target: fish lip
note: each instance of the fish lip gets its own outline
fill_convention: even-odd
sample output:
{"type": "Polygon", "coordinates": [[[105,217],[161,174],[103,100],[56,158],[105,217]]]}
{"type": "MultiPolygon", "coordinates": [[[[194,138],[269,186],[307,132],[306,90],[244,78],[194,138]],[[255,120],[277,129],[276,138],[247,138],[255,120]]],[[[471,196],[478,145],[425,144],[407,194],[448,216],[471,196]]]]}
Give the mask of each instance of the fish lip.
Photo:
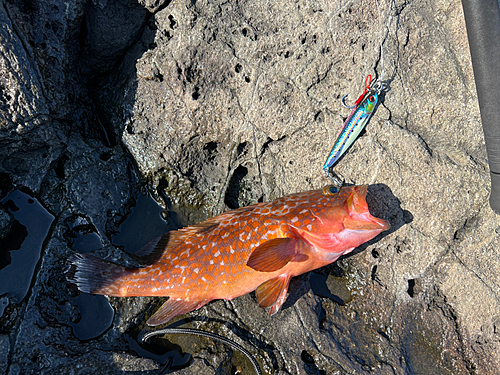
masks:
{"type": "Polygon", "coordinates": [[[382,231],[385,231],[390,229],[391,227],[390,223],[387,221],[383,219],[377,218],[372,216],[372,221],[381,227],[382,231]]]}
{"type": "MultiPolygon", "coordinates": [[[[368,228],[370,229],[384,231],[389,230],[391,226],[389,222],[383,219],[378,218],[371,215],[366,199],[367,194],[369,186],[367,185],[363,185],[359,186],[355,186],[354,190],[356,195],[357,195],[358,201],[357,207],[361,207],[365,209],[367,214],[366,221],[374,223],[373,228],[368,228]]],[[[372,227],[369,224],[368,227],[372,227]]]]}
{"type": "Polygon", "coordinates": [[[375,231],[382,232],[390,229],[390,224],[388,221],[371,216],[369,220],[363,220],[351,222],[344,222],[344,228],[348,230],[371,231],[375,231]]]}
{"type": "Polygon", "coordinates": [[[367,211],[363,213],[355,213],[351,214],[348,218],[344,219],[344,228],[347,229],[357,230],[372,231],[377,231],[381,232],[390,229],[391,226],[389,222],[383,219],[375,217],[369,212],[367,207],[367,211]]]}

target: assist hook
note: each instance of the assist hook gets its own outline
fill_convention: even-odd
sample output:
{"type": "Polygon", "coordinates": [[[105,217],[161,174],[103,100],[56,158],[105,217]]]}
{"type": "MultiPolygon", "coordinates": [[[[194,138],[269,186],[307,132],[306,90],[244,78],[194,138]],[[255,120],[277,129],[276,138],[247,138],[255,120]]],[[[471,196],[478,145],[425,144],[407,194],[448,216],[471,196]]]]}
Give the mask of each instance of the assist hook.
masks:
{"type": "MultiPolygon", "coordinates": [[[[349,106],[345,104],[345,98],[351,94],[347,94],[342,97],[341,102],[343,106],[350,109],[354,108],[361,102],[365,95],[371,87],[370,88],[371,82],[371,75],[367,75],[365,79],[365,85],[363,93],[360,96],[353,106],[349,106]]],[[[381,84],[378,80],[375,84],[380,86],[381,89],[382,85],[381,84]]]]}

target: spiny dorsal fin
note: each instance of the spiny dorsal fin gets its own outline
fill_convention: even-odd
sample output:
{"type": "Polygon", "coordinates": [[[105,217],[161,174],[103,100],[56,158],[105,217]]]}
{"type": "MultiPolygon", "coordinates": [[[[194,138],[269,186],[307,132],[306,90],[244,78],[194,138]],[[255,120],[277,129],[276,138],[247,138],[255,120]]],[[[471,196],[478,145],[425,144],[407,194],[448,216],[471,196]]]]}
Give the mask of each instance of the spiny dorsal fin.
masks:
{"type": "Polygon", "coordinates": [[[164,253],[174,248],[180,244],[193,234],[206,232],[215,228],[219,223],[212,223],[202,222],[202,223],[177,230],[168,232],[150,242],[133,255],[133,258],[142,265],[149,265],[158,261],[164,253]]]}
{"type": "Polygon", "coordinates": [[[146,265],[153,264],[161,258],[163,254],[169,251],[179,245],[192,235],[209,232],[217,227],[223,219],[252,210],[254,208],[250,206],[227,212],[204,221],[200,223],[182,228],[178,230],[168,232],[150,242],[133,255],[134,259],[142,265],[146,265]]]}

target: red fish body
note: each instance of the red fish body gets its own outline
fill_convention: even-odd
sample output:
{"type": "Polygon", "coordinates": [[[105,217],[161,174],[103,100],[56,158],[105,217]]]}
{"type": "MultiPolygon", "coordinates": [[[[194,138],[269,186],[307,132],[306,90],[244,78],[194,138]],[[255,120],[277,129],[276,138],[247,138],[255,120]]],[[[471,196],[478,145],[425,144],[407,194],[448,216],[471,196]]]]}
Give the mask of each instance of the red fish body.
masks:
{"type": "Polygon", "coordinates": [[[374,217],[369,213],[366,198],[367,186],[343,187],[337,195],[327,195],[322,189],[289,195],[272,202],[257,204],[221,214],[197,225],[166,233],[143,248],[137,255],[150,256],[155,253],[160,255],[153,263],[142,268],[133,269],[102,261],[87,254],[75,254],[68,260],[71,266],[67,278],[83,292],[115,296],[170,296],[169,300],[147,321],[148,325],[158,325],[166,322],[178,315],[192,311],[215,299],[231,299],[256,290],[257,301],[261,307],[271,307],[272,314],[279,310],[285,300],[290,278],[331,263],[390,227],[388,222],[374,217]]]}

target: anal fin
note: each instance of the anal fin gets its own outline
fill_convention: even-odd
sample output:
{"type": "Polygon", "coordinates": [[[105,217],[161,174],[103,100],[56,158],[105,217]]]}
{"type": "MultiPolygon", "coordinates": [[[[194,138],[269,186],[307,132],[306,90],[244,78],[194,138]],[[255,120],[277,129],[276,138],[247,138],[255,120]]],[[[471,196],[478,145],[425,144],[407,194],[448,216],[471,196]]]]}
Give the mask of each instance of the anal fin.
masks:
{"type": "Polygon", "coordinates": [[[183,300],[170,299],[162,305],[158,311],[157,311],[148,319],[147,324],[150,326],[156,326],[167,322],[179,315],[187,313],[202,307],[210,301],[204,300],[187,301],[183,300]]]}
{"type": "Polygon", "coordinates": [[[291,277],[286,274],[285,275],[281,275],[265,282],[258,287],[255,292],[256,294],[257,301],[260,307],[271,307],[270,315],[274,314],[278,311],[285,301],[290,279],[291,277]]]}

